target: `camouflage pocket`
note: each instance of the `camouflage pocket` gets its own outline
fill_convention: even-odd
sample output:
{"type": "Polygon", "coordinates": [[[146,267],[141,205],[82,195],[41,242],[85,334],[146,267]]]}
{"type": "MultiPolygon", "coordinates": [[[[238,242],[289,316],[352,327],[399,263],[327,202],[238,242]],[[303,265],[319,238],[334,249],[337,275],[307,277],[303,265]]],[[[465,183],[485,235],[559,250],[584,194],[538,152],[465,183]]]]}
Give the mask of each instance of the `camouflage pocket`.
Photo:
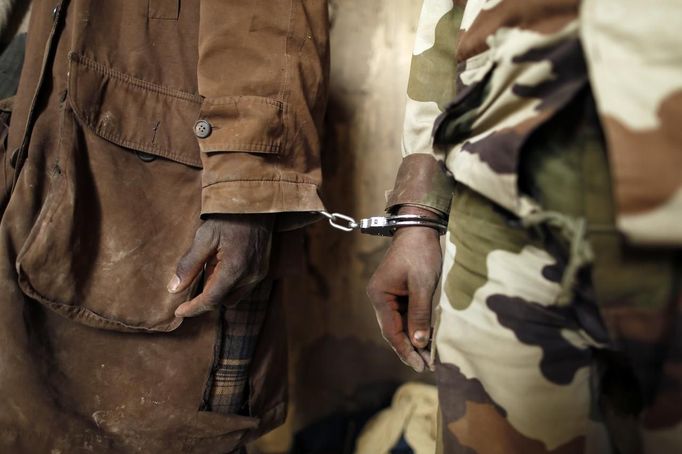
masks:
{"type": "Polygon", "coordinates": [[[526,247],[542,248],[542,243],[533,231],[522,228],[515,217],[496,207],[495,203],[460,184],[456,191],[451,208],[451,217],[447,236],[448,246],[453,245],[456,250],[456,257],[449,270],[444,270],[443,291],[456,309],[464,309],[469,305],[476,290],[484,285],[488,279],[488,258],[493,251],[503,251],[518,254],[526,247]]]}

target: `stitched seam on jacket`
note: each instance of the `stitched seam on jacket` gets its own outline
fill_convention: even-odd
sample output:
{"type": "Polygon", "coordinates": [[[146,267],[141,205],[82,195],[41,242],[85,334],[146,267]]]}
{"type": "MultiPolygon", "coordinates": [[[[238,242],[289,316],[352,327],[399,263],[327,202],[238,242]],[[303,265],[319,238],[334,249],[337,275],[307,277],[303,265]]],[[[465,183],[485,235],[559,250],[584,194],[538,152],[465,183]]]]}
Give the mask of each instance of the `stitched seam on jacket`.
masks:
{"type": "Polygon", "coordinates": [[[239,111],[239,104],[263,104],[274,107],[283,114],[282,119],[284,130],[282,137],[273,142],[229,142],[221,141],[212,137],[207,138],[203,143],[211,142],[218,142],[218,144],[212,145],[203,145],[200,141],[200,149],[202,153],[209,153],[220,152],[224,153],[239,152],[244,152],[266,154],[281,154],[283,147],[281,143],[275,142],[286,142],[287,119],[291,110],[289,104],[283,101],[267,97],[253,96],[239,96],[214,98],[206,98],[202,105],[201,116],[210,119],[213,114],[212,109],[217,106],[233,106],[239,111]],[[242,148],[238,150],[230,150],[229,147],[242,148]]]}
{"type": "Polygon", "coordinates": [[[42,304],[52,307],[56,311],[62,310],[70,312],[73,320],[80,319],[94,321],[101,323],[108,326],[113,326],[134,331],[161,332],[167,332],[166,330],[174,325],[175,321],[158,326],[161,330],[149,327],[138,325],[132,325],[125,322],[110,319],[99,314],[84,306],[71,305],[58,302],[46,297],[40,293],[26,280],[30,291],[33,295],[34,299],[44,300],[42,304]]]}
{"type": "Polygon", "coordinates": [[[272,179],[236,179],[230,180],[218,181],[211,183],[202,186],[202,188],[207,188],[219,184],[240,183],[282,183],[298,185],[311,185],[317,187],[317,184],[313,182],[297,181],[290,180],[272,179]]]}
{"type": "MultiPolygon", "coordinates": [[[[156,153],[158,156],[168,158],[174,161],[194,167],[201,167],[200,163],[196,161],[192,161],[180,155],[173,153],[164,151],[157,146],[150,146],[146,144],[134,142],[129,140],[122,139],[119,135],[108,134],[102,131],[97,127],[93,127],[94,130],[98,136],[124,147],[137,151],[141,148],[156,153]]],[[[90,126],[89,122],[81,120],[86,124],[90,126]]],[[[79,120],[81,117],[78,113],[79,120]]]]}
{"type": "Polygon", "coordinates": [[[75,108],[72,110],[80,123],[86,125],[94,131],[97,136],[123,147],[137,151],[140,149],[147,150],[156,154],[161,157],[164,157],[175,161],[184,164],[194,167],[201,167],[200,163],[195,161],[191,161],[177,154],[162,151],[158,146],[151,146],[147,144],[139,143],[133,141],[121,139],[122,136],[105,133],[98,127],[91,122],[84,118],[79,109],[75,108]]]}
{"type": "Polygon", "coordinates": [[[288,98],[288,91],[290,72],[289,65],[290,67],[291,57],[289,53],[289,44],[293,37],[294,29],[294,0],[290,0],[289,13],[288,28],[284,44],[284,48],[283,50],[285,58],[284,66],[284,73],[280,93],[280,98],[286,101],[288,98]]]}
{"type": "MultiPolygon", "coordinates": [[[[289,44],[293,38],[294,30],[294,7],[295,9],[294,0],[290,0],[290,9],[288,27],[286,38],[284,43],[285,67],[280,96],[285,101],[283,102],[288,103],[289,93],[289,89],[290,67],[292,59],[289,53],[289,44]]],[[[292,123],[290,110],[288,109],[283,112],[283,120],[285,126],[292,123]]],[[[288,139],[290,128],[285,127],[282,138],[285,144],[293,143],[288,139]]]]}
{"type": "Polygon", "coordinates": [[[281,144],[265,143],[256,142],[248,143],[244,143],[224,142],[217,148],[211,147],[200,150],[205,153],[214,152],[233,152],[274,153],[278,153],[281,149],[281,144]],[[255,147],[262,148],[265,150],[228,150],[224,149],[230,147],[249,147],[247,148],[255,147]]]}
{"type": "Polygon", "coordinates": [[[279,108],[282,112],[286,112],[288,109],[288,104],[284,101],[267,97],[247,95],[236,95],[234,96],[223,96],[216,98],[205,98],[203,102],[205,106],[210,107],[216,106],[237,105],[241,100],[257,103],[261,103],[271,105],[279,108]]]}
{"type": "MultiPolygon", "coordinates": [[[[85,117],[81,111],[80,107],[79,84],[74,82],[74,89],[68,89],[68,96],[71,101],[72,111],[79,123],[88,127],[99,137],[123,147],[137,151],[147,151],[153,153],[158,156],[169,159],[188,166],[202,168],[201,160],[191,160],[181,155],[168,151],[164,151],[157,145],[146,143],[139,143],[134,141],[123,139],[120,134],[113,134],[104,132],[98,125],[85,117]]],[[[72,73],[77,70],[72,68],[69,78],[69,88],[72,87],[71,79],[78,79],[81,75],[72,73]]],[[[76,58],[72,58],[72,62],[85,65],[76,58]]],[[[78,57],[76,54],[72,53],[73,57],[78,57]]]]}
{"type": "Polygon", "coordinates": [[[197,104],[201,104],[202,100],[201,96],[163,86],[147,81],[132,76],[116,70],[74,52],[70,52],[69,56],[71,60],[83,65],[100,73],[129,84],[136,87],[157,93],[170,96],[180,100],[197,104]]]}

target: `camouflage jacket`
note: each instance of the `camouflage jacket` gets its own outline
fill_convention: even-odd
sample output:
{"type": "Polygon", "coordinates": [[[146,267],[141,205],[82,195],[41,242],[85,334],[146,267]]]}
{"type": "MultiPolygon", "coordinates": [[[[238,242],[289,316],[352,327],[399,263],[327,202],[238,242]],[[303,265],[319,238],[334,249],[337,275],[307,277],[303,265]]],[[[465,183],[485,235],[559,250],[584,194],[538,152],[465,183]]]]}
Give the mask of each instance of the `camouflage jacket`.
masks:
{"type": "Polygon", "coordinates": [[[463,183],[521,217],[541,208],[535,201],[519,192],[517,172],[521,150],[531,134],[589,85],[594,94],[607,141],[619,227],[629,240],[639,244],[682,245],[682,230],[676,222],[682,219],[682,129],[673,126],[682,116],[682,39],[677,32],[677,18],[682,17],[682,3],[675,0],[658,1],[655,7],[636,0],[552,0],[525,2],[510,0],[425,0],[419,23],[410,76],[403,140],[403,162],[394,189],[388,195],[388,210],[402,204],[421,205],[447,214],[454,180],[463,183]]]}

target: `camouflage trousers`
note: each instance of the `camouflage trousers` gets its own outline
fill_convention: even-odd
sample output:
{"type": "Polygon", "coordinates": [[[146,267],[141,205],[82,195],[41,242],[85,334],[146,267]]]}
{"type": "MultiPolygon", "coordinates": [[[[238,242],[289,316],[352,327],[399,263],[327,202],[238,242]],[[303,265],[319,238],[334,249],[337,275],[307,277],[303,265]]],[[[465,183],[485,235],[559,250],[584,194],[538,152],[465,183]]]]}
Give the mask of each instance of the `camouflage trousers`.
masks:
{"type": "Polygon", "coordinates": [[[546,210],[528,219],[516,218],[461,184],[455,191],[445,249],[442,292],[436,311],[435,352],[440,411],[439,453],[519,454],[548,453],[681,453],[682,445],[682,270],[679,250],[647,250],[626,246],[613,225],[613,209],[606,154],[589,93],[584,95],[532,138],[525,148],[520,175],[522,189],[546,210]]]}

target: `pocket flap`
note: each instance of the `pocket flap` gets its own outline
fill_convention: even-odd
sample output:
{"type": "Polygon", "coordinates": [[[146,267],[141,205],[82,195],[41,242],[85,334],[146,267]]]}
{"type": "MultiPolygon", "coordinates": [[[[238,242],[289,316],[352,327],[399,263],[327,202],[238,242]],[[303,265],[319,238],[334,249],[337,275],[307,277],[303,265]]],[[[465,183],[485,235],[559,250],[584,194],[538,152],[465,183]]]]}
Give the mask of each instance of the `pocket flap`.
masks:
{"type": "Polygon", "coordinates": [[[96,328],[128,332],[165,332],[175,330],[183,320],[174,316],[175,309],[192,295],[196,285],[178,294],[169,294],[166,284],[175,271],[177,260],[185,253],[200,222],[201,186],[200,151],[193,133],[193,122],[200,109],[200,97],[160,87],[112,70],[90,60],[70,54],[69,100],[59,112],[58,146],[43,148],[45,162],[49,162],[54,170],[40,175],[40,187],[46,187],[45,197],[29,234],[17,256],[16,264],[20,285],[24,293],[67,318],[96,328]],[[130,153],[129,149],[165,158],[150,164],[130,153]]]}
{"type": "Polygon", "coordinates": [[[69,86],[70,101],[75,114],[81,123],[103,139],[124,147],[162,157],[191,166],[201,168],[199,145],[193,131],[193,125],[199,116],[202,100],[201,96],[161,86],[112,69],[76,53],[70,53],[69,86]]]}

